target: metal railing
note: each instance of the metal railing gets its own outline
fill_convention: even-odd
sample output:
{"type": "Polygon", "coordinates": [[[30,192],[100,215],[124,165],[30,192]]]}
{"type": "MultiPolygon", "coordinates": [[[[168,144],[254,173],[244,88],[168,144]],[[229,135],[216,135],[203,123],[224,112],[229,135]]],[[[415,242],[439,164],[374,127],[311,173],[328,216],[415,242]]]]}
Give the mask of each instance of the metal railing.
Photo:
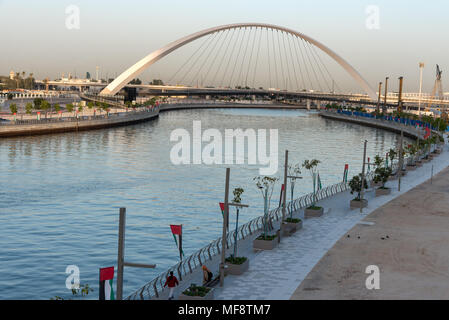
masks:
{"type": "MultiPolygon", "coordinates": [[[[173,271],[180,281],[186,276],[193,273],[195,269],[201,266],[206,262],[212,260],[214,256],[221,253],[222,245],[222,238],[220,237],[176,264],[165,271],[126,298],[129,300],[158,298],[163,290],[163,286],[170,271],[173,271]]],[[[287,213],[290,214],[292,210],[294,212],[307,207],[314,203],[314,197],[318,201],[328,198],[336,194],[349,190],[349,184],[346,182],[340,182],[317,191],[316,196],[312,193],[303,196],[287,203],[287,213]]],[[[235,241],[235,235],[237,231],[237,241],[245,239],[257,232],[263,230],[263,222],[264,216],[260,216],[240,226],[237,230],[228,232],[226,242],[229,249],[235,241]]],[[[268,214],[268,220],[271,227],[274,220],[279,221],[282,217],[282,206],[272,209],[268,214]]],[[[372,180],[374,176],[374,170],[366,175],[368,181],[372,180]]]]}
{"type": "MultiPolygon", "coordinates": [[[[127,297],[128,300],[159,298],[163,290],[163,286],[170,272],[173,271],[178,277],[180,281],[188,275],[193,273],[196,268],[200,267],[208,261],[210,261],[217,255],[221,253],[222,247],[222,238],[220,237],[192,254],[190,256],[174,265],[164,272],[127,297]]],[[[316,201],[323,200],[350,189],[348,182],[342,182],[325,187],[315,193],[311,193],[307,194],[287,203],[287,214],[294,213],[301,209],[311,206],[316,201]]],[[[264,216],[260,216],[240,226],[237,230],[231,231],[227,233],[226,244],[227,249],[231,248],[235,240],[243,240],[253,235],[257,232],[263,230],[263,224],[264,216]],[[237,231],[237,237],[234,236],[237,231]]],[[[268,222],[273,230],[273,221],[280,221],[282,217],[282,205],[270,211],[268,215],[268,222]]],[[[420,154],[413,156],[417,159],[421,159],[425,157],[438,147],[434,146],[425,151],[420,154]]],[[[367,172],[365,177],[369,185],[372,185],[375,174],[374,170],[367,172]]],[[[392,164],[393,175],[397,175],[399,170],[399,160],[392,164]]],[[[406,157],[402,160],[404,169],[411,157],[406,157]]]]}
{"type": "Polygon", "coordinates": [[[157,108],[153,110],[145,108],[145,109],[140,108],[138,109],[129,110],[126,112],[108,113],[98,114],[89,116],[67,117],[42,118],[39,120],[35,119],[21,120],[0,122],[0,126],[28,125],[43,124],[50,123],[73,122],[89,121],[94,120],[108,119],[112,119],[125,116],[136,115],[142,114],[150,112],[157,112],[157,108]]]}

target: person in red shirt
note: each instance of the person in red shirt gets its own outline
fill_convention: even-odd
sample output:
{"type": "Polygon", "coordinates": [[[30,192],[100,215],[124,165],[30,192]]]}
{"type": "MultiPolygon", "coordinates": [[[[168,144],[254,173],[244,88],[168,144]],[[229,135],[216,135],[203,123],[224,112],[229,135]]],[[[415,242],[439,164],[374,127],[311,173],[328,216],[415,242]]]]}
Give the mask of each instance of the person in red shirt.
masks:
{"type": "Polygon", "coordinates": [[[173,274],[173,271],[170,271],[170,276],[168,276],[164,285],[164,289],[168,284],[168,286],[170,290],[168,299],[170,300],[174,298],[174,289],[179,283],[177,279],[173,274]]]}

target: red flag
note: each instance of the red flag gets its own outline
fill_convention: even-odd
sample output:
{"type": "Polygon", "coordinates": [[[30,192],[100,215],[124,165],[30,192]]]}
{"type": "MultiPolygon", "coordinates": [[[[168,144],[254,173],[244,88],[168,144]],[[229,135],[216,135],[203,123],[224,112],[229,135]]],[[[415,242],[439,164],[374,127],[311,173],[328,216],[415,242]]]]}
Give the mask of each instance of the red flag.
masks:
{"type": "Polygon", "coordinates": [[[345,164],[345,168],[343,169],[348,170],[348,164],[345,164]]]}
{"type": "Polygon", "coordinates": [[[102,281],[109,280],[114,278],[114,267],[107,267],[105,268],[100,268],[100,281],[102,281]]]}
{"type": "Polygon", "coordinates": [[[225,208],[224,207],[224,203],[221,203],[220,201],[219,205],[223,215],[225,208]]]}
{"type": "Polygon", "coordinates": [[[430,137],[431,133],[430,129],[427,127],[425,129],[426,133],[424,137],[424,139],[426,139],[430,137]]]}
{"type": "Polygon", "coordinates": [[[182,225],[170,225],[171,230],[174,235],[181,235],[182,233],[182,225]]]}

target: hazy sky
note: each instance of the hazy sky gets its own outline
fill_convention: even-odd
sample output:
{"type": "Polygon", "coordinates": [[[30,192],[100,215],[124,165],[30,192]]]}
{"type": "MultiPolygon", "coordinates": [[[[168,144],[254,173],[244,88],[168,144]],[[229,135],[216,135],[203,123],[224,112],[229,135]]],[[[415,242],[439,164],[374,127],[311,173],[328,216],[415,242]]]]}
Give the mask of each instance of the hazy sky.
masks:
{"type": "MultiPolygon", "coordinates": [[[[396,79],[402,74],[405,78],[405,91],[418,91],[419,60],[426,63],[424,74],[424,91],[431,91],[435,75],[435,64],[439,63],[443,71],[443,84],[445,91],[449,91],[449,78],[445,76],[449,66],[449,45],[447,39],[449,24],[447,17],[449,2],[445,0],[422,1],[408,0],[381,1],[347,0],[338,1],[332,0],[315,1],[285,0],[268,1],[262,0],[230,0],[226,1],[204,0],[167,0],[163,1],[143,0],[73,1],[57,0],[0,0],[1,55],[0,64],[0,74],[7,75],[10,70],[32,72],[39,78],[52,78],[60,77],[61,72],[84,76],[87,70],[95,76],[95,66],[101,66],[101,76],[114,77],[146,55],[170,42],[194,32],[217,25],[240,22],[262,22],[280,25],[299,31],[320,41],[338,53],[357,69],[373,88],[388,75],[394,81],[393,86],[397,87],[396,79]],[[66,28],[66,7],[73,4],[80,8],[80,30],[70,30],[66,28]],[[368,15],[365,10],[368,5],[379,6],[379,30],[370,30],[365,26],[368,15]]],[[[153,71],[149,69],[142,77],[145,81],[164,76],[163,71],[155,65],[153,71]]],[[[357,88],[357,84],[351,83],[352,88],[357,88]]]]}

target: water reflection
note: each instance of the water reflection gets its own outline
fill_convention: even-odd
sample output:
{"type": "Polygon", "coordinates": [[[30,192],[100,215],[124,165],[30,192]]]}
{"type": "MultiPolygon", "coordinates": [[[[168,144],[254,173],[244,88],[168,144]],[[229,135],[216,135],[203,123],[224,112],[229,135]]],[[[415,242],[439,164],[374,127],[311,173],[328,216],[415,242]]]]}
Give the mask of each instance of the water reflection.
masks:
{"type": "MultiPolygon", "coordinates": [[[[319,168],[323,186],[341,181],[345,163],[349,163],[349,177],[360,172],[364,139],[368,140],[368,154],[372,159],[376,153],[383,154],[398,142],[396,135],[371,128],[323,119],[302,111],[283,110],[213,109],[209,110],[174,111],[163,113],[157,121],[125,127],[74,133],[5,139],[0,140],[0,165],[2,176],[0,183],[0,234],[2,246],[0,246],[0,298],[49,298],[55,295],[67,296],[65,267],[73,263],[80,267],[83,283],[88,283],[96,289],[98,268],[116,264],[118,207],[127,207],[126,252],[127,259],[144,263],[157,263],[158,268],[154,270],[125,270],[125,295],[177,261],[178,256],[168,225],[176,222],[184,225],[184,251],[188,254],[220,236],[221,215],[217,204],[223,199],[225,165],[214,166],[196,165],[175,166],[170,161],[170,134],[174,129],[183,128],[191,132],[193,120],[202,120],[202,129],[215,128],[220,130],[240,128],[266,129],[275,128],[279,130],[279,165],[283,163],[284,150],[289,149],[291,161],[300,162],[306,159],[316,158],[323,161],[319,168]]],[[[251,179],[258,174],[258,166],[231,165],[231,188],[239,186],[245,188],[244,199],[251,207],[242,211],[240,218],[242,223],[262,214],[263,202],[251,179]]],[[[303,172],[304,179],[296,187],[296,196],[311,192],[311,179],[307,172],[303,172]]],[[[280,187],[278,183],[272,203],[278,203],[280,187]]]]}

